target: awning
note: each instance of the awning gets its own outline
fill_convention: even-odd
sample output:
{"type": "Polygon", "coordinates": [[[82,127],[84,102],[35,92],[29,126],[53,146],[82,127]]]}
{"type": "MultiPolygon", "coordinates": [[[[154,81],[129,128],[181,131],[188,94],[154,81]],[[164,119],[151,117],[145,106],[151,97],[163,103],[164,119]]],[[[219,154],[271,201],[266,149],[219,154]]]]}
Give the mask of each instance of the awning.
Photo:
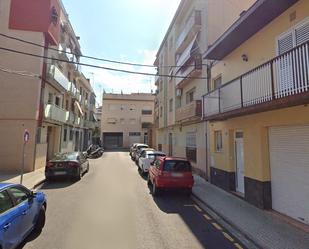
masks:
{"type": "Polygon", "coordinates": [[[222,36],[217,39],[208,49],[204,54],[204,59],[221,60],[264,27],[281,14],[294,4],[300,0],[258,0],[245,12],[241,16],[236,22],[232,24],[228,30],[224,32],[222,36]]]}
{"type": "Polygon", "coordinates": [[[79,111],[82,116],[84,116],[84,114],[80,105],[78,102],[79,101],[76,101],[74,102],[76,106],[77,106],[79,111]]]}
{"type": "Polygon", "coordinates": [[[198,52],[198,47],[196,46],[197,36],[196,34],[193,40],[192,40],[188,46],[183,52],[180,57],[177,61],[176,64],[177,66],[181,66],[184,65],[187,60],[189,60],[194,53],[198,52]]]}

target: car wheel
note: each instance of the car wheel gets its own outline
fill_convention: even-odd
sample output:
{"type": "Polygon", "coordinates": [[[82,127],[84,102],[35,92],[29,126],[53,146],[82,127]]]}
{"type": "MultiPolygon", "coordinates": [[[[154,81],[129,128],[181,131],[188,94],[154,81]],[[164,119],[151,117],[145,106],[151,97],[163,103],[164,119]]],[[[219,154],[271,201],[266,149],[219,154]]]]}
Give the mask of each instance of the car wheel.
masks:
{"type": "Polygon", "coordinates": [[[36,232],[40,232],[43,228],[45,224],[46,218],[46,213],[45,208],[43,205],[40,209],[37,220],[36,221],[34,229],[36,232]]]}
{"type": "Polygon", "coordinates": [[[77,173],[76,178],[77,181],[81,180],[82,176],[82,172],[81,168],[79,168],[77,173]]]}
{"type": "Polygon", "coordinates": [[[86,173],[90,172],[89,171],[89,164],[88,162],[87,168],[85,172],[86,173]]]}

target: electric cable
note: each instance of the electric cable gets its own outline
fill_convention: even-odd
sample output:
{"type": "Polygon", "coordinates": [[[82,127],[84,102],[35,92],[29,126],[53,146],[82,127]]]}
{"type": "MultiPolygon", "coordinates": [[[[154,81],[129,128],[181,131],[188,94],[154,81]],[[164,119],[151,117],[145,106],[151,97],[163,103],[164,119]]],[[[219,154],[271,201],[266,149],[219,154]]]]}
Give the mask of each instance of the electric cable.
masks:
{"type": "Polygon", "coordinates": [[[198,79],[205,80],[208,78],[206,77],[197,77],[183,76],[159,74],[141,72],[125,70],[101,66],[91,64],[76,62],[66,60],[58,59],[42,55],[32,54],[33,53],[24,52],[8,48],[2,47],[0,47],[0,51],[1,50],[18,54],[26,55],[28,56],[40,58],[47,59],[54,61],[58,61],[70,64],[79,65],[83,66],[90,67],[107,70],[112,71],[125,73],[132,74],[160,77],[176,78],[185,79],[198,79]]]}

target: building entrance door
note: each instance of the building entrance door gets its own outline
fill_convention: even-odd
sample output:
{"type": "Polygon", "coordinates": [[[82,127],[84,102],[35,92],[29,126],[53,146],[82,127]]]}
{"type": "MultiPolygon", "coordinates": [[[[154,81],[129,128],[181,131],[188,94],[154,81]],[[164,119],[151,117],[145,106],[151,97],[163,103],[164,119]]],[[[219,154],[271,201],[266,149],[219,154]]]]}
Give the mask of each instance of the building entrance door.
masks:
{"type": "Polygon", "coordinates": [[[236,190],[241,193],[244,193],[244,159],[243,132],[236,132],[235,137],[235,148],[236,168],[236,190]]]}

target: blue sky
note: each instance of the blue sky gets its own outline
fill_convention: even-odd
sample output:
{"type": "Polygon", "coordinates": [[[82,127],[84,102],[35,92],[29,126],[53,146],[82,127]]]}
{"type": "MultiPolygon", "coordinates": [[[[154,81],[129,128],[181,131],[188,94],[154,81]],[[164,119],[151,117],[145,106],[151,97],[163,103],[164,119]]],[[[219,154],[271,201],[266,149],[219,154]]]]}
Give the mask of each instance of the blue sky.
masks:
{"type": "MultiPolygon", "coordinates": [[[[91,0],[87,1],[83,0],[63,0],[66,9],[77,36],[81,37],[80,42],[83,54],[115,60],[144,64],[152,64],[155,58],[156,53],[179,4],[180,0],[91,0]]],[[[142,76],[126,74],[91,68],[84,67],[83,71],[85,75],[95,82],[94,88],[98,98],[98,102],[100,102],[101,93],[104,89],[109,92],[120,92],[121,90],[125,93],[136,92],[150,92],[154,87],[154,78],[149,76],[142,76]]],[[[147,72],[155,73],[155,69],[144,68],[85,60],[83,62],[134,71],[147,72]]]]}

